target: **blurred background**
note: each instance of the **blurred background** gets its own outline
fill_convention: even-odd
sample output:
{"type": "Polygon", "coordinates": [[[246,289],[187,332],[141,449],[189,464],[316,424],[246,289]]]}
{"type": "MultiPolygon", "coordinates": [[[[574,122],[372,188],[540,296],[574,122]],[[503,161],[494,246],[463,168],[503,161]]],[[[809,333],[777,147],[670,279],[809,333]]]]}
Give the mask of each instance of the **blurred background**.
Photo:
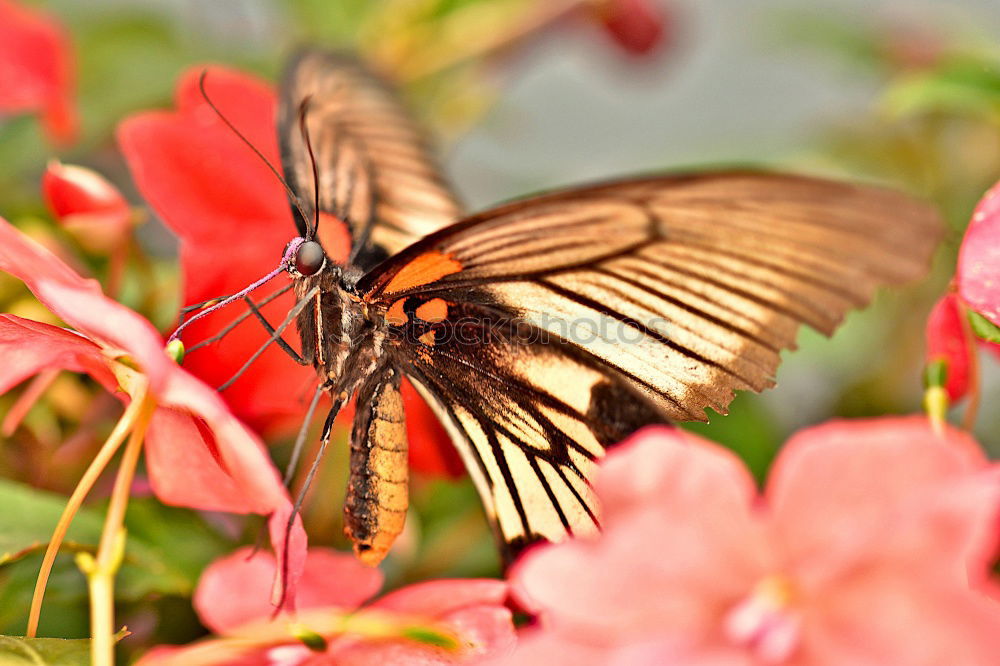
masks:
{"type": "MultiPolygon", "coordinates": [[[[69,30],[76,59],[82,134],[71,148],[52,148],[32,116],[0,116],[0,215],[37,234],[59,234],[40,199],[38,183],[51,156],[101,171],[140,204],[112,137],[117,121],[136,110],[171,107],[176,76],[191,65],[218,61],[274,79],[291,49],[304,42],[355,48],[402,81],[409,103],[438,137],[447,173],[471,209],[551,187],[633,173],[730,165],[757,165],[892,184],[937,202],[951,227],[930,279],[905,291],[880,294],[872,308],[851,315],[832,340],[803,330],[798,351],[786,353],[776,388],[760,396],[741,394],[728,415],[691,428],[738,451],[760,479],[783,441],[798,428],[834,417],[913,412],[920,410],[924,321],[954,271],[955,253],[975,202],[1000,176],[1000,6],[993,0],[837,0],[604,0],[591,2],[506,0],[144,0],[54,0],[27,5],[47,10],[69,30]]],[[[154,579],[125,567],[120,602],[139,644],[190,640],[201,633],[188,600],[198,573],[208,560],[253,537],[253,528],[223,517],[165,508],[149,497],[130,508],[130,536],[167,569],[154,579]],[[167,556],[181,539],[187,544],[186,557],[167,556]]],[[[64,373],[0,448],[3,497],[46,509],[37,520],[49,525],[119,408],[112,399],[95,417],[93,383],[64,373]]],[[[416,478],[414,511],[406,537],[385,565],[391,584],[447,575],[498,575],[496,555],[470,482],[416,478]]],[[[150,270],[125,285],[121,298],[166,331],[178,308],[175,241],[154,218],[137,231],[150,270]]],[[[345,450],[332,452],[306,514],[311,541],[344,547],[339,528],[345,450]]],[[[50,635],[83,636],[87,634],[83,579],[67,559],[52,584],[42,629],[50,635]]],[[[31,550],[0,558],[0,633],[21,633],[38,559],[31,550]]],[[[993,409],[1000,385],[995,359],[983,354],[984,395],[975,434],[994,455],[1000,453],[1000,410],[993,409]]],[[[7,311],[34,317],[38,313],[17,284],[2,277],[0,297],[7,311]]],[[[81,520],[80,543],[99,525],[100,499],[81,520]]],[[[1,415],[21,393],[0,396],[1,415]]],[[[284,443],[276,441],[275,458],[288,457],[284,443]]],[[[99,273],[101,258],[82,256],[99,273]]]]}

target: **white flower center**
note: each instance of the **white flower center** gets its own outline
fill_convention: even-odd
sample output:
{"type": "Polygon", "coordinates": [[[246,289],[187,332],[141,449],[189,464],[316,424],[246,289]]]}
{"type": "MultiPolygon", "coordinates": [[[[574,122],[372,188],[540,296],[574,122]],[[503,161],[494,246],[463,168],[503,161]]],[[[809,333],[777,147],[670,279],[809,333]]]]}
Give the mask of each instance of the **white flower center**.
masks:
{"type": "Polygon", "coordinates": [[[723,628],[726,637],[735,644],[748,648],[762,663],[781,664],[789,658],[798,646],[801,630],[801,615],[794,605],[795,591],[792,582],[784,576],[774,575],[763,579],[755,585],[750,594],[730,609],[725,616],[723,628]]]}

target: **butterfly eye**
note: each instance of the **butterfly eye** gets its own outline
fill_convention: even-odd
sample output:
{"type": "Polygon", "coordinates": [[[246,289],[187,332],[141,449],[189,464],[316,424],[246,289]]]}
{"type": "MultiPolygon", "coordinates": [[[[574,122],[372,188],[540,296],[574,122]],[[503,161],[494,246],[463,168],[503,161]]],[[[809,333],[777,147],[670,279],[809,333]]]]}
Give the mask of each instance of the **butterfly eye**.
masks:
{"type": "Polygon", "coordinates": [[[325,255],[321,245],[315,241],[305,241],[299,247],[296,252],[295,259],[295,268],[302,276],[310,276],[316,274],[323,266],[325,262],[325,255]]]}

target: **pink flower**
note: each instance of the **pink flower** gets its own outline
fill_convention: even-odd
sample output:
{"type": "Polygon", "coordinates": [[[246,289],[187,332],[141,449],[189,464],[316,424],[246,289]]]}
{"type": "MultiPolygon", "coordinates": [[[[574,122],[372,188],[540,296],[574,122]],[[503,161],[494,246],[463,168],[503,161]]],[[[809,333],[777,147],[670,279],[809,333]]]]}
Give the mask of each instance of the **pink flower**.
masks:
{"type": "Polygon", "coordinates": [[[48,165],[42,179],[42,192],[46,205],[57,220],[71,231],[92,251],[108,250],[121,244],[127,236],[132,218],[131,208],[118,189],[97,172],[84,167],[63,164],[53,159],[48,165]]]}
{"type": "Polygon", "coordinates": [[[505,582],[493,580],[442,580],[411,585],[365,605],[382,585],[382,572],[361,565],[353,556],[322,548],[310,548],[302,577],[295,626],[315,630],[326,644],[311,650],[293,636],[285,617],[269,622],[273,609],[267,604],[268,584],[266,573],[274,566],[271,556],[244,548],[216,561],[205,570],[195,592],[194,605],[203,623],[222,637],[180,648],[158,647],[139,662],[145,665],[188,664],[362,664],[450,664],[508,653],[515,641],[511,612],[504,604],[508,592],[505,582]],[[433,635],[458,639],[453,649],[442,649],[416,639],[433,635]]]}
{"type": "MultiPolygon", "coordinates": [[[[126,119],[118,128],[118,140],[139,190],[165,223],[179,236],[184,285],[183,303],[195,303],[236,292],[274,268],[287,242],[296,234],[286,193],[264,163],[218,118],[205,101],[198,86],[203,67],[185,72],[176,87],[177,112],[145,112],[126,119]]],[[[300,424],[315,377],[314,369],[297,365],[273,344],[224,395],[236,415],[260,431],[286,430],[300,424]]],[[[212,67],[206,77],[205,88],[212,102],[272,164],[281,166],[275,124],[277,100],[270,84],[233,70],[212,67]]],[[[442,427],[408,382],[403,388],[411,459],[418,470],[459,477],[464,469],[442,427]]],[[[269,336],[254,319],[208,350],[191,353],[184,365],[194,375],[217,387],[227,380],[269,336]]],[[[191,325],[184,338],[195,342],[213,336],[237,313],[224,309],[191,325]]],[[[295,301],[289,292],[261,309],[275,323],[282,320],[295,301]]],[[[339,422],[347,422],[354,410],[344,410],[339,422]]]]}
{"type": "MultiPolygon", "coordinates": [[[[146,319],[103,295],[95,282],[82,278],[59,259],[0,219],[0,269],[20,278],[43,304],[76,330],[70,330],[9,315],[0,315],[0,353],[5,362],[0,370],[0,392],[4,392],[33,375],[53,368],[88,373],[127,404],[144,396],[156,403],[145,436],[146,463],[153,491],[165,503],[204,509],[270,516],[271,539],[277,553],[284,553],[286,524],[292,508],[278,473],[258,438],[231,414],[215,392],[185,371],[165,354],[161,336],[146,319]]],[[[295,580],[301,568],[305,550],[305,534],[297,521],[289,547],[289,584],[295,580]]]]}
{"type": "Polygon", "coordinates": [[[510,664],[581,663],[844,666],[920,665],[989,666],[1000,660],[1000,609],[985,593],[996,589],[988,575],[996,550],[996,527],[1000,512],[1000,479],[996,468],[988,466],[971,437],[952,429],[939,439],[922,416],[833,422],[801,432],[784,445],[762,495],[743,465],[728,451],[681,431],[657,427],[642,431],[609,455],[595,486],[604,506],[603,536],[536,548],[515,565],[511,578],[517,597],[540,615],[540,626],[526,634],[510,664]]]}
{"type": "Polygon", "coordinates": [[[41,114],[44,126],[51,138],[60,143],[68,143],[74,140],[78,131],[78,120],[74,106],[74,69],[69,40],[62,27],[50,16],[37,10],[24,7],[10,0],[0,0],[0,113],[16,113],[37,112],[41,114]]]}

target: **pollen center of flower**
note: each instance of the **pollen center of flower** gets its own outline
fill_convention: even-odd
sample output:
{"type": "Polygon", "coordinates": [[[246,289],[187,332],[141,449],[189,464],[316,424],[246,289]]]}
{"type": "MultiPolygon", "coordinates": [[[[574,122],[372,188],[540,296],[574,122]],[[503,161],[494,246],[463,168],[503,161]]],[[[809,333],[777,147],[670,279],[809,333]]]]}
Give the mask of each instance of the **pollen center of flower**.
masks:
{"type": "Polygon", "coordinates": [[[798,644],[801,626],[801,616],[795,605],[796,594],[792,581],[782,575],[773,575],[760,580],[748,595],[730,609],[725,615],[723,629],[727,638],[734,643],[752,651],[761,662],[774,664],[783,663],[791,656],[798,644]]]}

